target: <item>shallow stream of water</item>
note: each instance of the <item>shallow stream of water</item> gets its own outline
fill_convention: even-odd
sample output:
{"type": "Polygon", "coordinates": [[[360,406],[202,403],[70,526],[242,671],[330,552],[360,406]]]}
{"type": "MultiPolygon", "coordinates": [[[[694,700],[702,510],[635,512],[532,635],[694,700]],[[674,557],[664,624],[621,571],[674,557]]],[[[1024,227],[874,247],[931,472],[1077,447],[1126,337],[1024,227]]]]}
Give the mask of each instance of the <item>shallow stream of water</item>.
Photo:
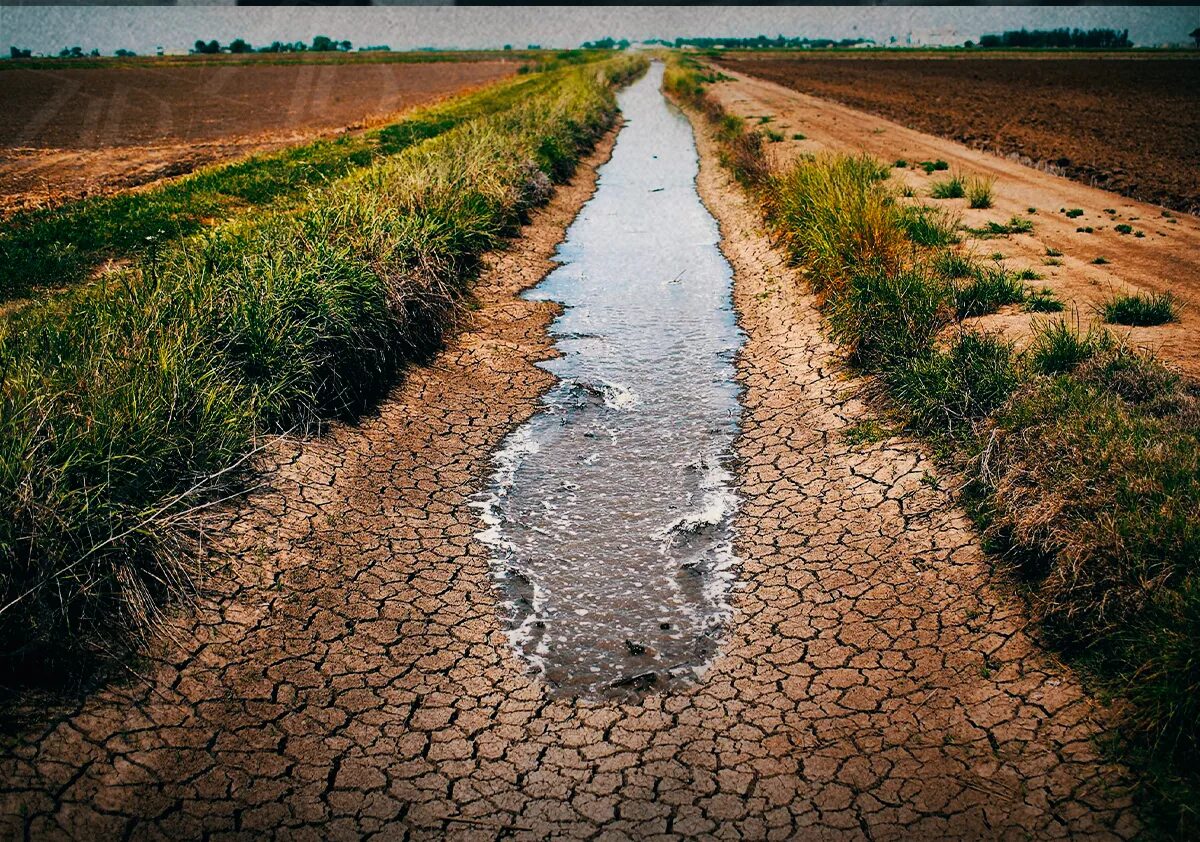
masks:
{"type": "Polygon", "coordinates": [[[551,326],[561,356],[543,365],[560,379],[532,418],[509,437],[495,457],[496,471],[481,503],[486,530],[478,536],[492,549],[494,577],[509,614],[510,640],[524,659],[556,690],[573,695],[611,695],[663,688],[698,677],[716,650],[734,574],[730,521],[736,504],[729,464],[740,411],[733,359],[742,341],[731,303],[731,269],[717,248],[719,229],[696,193],[697,155],[689,122],[660,93],[662,66],[658,65],[618,96],[625,120],[610,161],[600,169],[597,191],[569,229],[556,257],[561,265],[526,296],[562,302],[566,311],[551,326]]]}

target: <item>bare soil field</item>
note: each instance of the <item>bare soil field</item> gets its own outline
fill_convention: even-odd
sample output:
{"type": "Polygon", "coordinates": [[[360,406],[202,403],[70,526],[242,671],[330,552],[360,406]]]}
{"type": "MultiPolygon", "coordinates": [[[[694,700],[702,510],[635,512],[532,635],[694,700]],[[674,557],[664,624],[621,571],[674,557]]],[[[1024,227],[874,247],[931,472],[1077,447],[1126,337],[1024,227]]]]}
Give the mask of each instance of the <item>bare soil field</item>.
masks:
{"type": "MultiPolygon", "coordinates": [[[[798,155],[861,150],[888,162],[904,159],[909,167],[893,169],[893,178],[913,193],[913,201],[942,208],[960,217],[962,226],[977,228],[1019,216],[1033,221],[1031,233],[992,238],[966,236],[963,248],[982,258],[995,258],[1008,270],[1032,269],[1039,277],[1030,286],[1049,288],[1067,308],[1066,316],[1085,325],[1101,319],[1095,309],[1112,296],[1136,291],[1171,292],[1183,302],[1180,321],[1152,327],[1110,326],[1116,333],[1155,351],[1191,376],[1200,376],[1200,348],[1195,340],[1200,324],[1200,220],[1074,182],[880,117],[762,79],[746,77],[712,86],[711,93],[729,112],[746,118],[752,125],[767,117],[764,126],[782,134],[785,139],[768,145],[769,154],[781,164],[798,155]],[[916,162],[946,160],[950,172],[994,178],[994,206],[988,209],[969,209],[965,199],[932,200],[931,186],[948,172],[925,173],[916,162]],[[1128,224],[1130,234],[1117,229],[1128,224]]],[[[1012,304],[991,315],[970,320],[981,327],[998,330],[1021,345],[1030,338],[1031,328],[1048,317],[1012,304]]]]}
{"type": "Polygon", "coordinates": [[[827,98],[892,119],[906,126],[955,140],[969,146],[1021,158],[1083,182],[1141,200],[1195,213],[1200,209],[1200,62],[1194,59],[1080,58],[967,58],[940,60],[862,58],[742,58],[729,54],[720,62],[725,68],[749,73],[804,93],[827,98]]]}
{"type": "Polygon", "coordinates": [[[385,119],[399,111],[514,74],[519,64],[513,60],[470,62],[338,64],[259,64],[176,66],[143,65],[88,69],[13,69],[0,74],[0,111],[28,116],[0,124],[0,211],[130,187],[189,172],[201,165],[279,147],[341,129],[357,128],[385,119]]]}

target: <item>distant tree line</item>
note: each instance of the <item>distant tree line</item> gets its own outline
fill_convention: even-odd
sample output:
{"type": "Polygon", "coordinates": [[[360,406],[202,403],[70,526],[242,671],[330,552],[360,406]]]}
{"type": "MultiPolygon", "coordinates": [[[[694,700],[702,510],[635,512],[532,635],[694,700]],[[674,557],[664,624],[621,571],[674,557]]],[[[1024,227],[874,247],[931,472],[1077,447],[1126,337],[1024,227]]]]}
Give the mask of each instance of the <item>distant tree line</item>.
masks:
{"type": "Polygon", "coordinates": [[[868,39],[857,38],[853,39],[848,38],[839,40],[825,38],[787,37],[780,34],[773,38],[763,35],[745,38],[730,37],[726,38],[699,37],[695,38],[676,38],[673,43],[660,39],[655,39],[650,42],[676,47],[691,46],[702,49],[721,48],[742,49],[791,48],[811,48],[850,47],[874,42],[868,39]]]}
{"type": "MultiPolygon", "coordinates": [[[[58,54],[58,58],[75,58],[98,57],[102,54],[96,48],[86,54],[80,46],[63,47],[58,54]]],[[[10,58],[15,59],[26,59],[32,57],[32,49],[24,49],[14,46],[10,46],[10,58]]],[[[113,54],[118,57],[130,57],[137,56],[136,52],[125,49],[119,49],[113,54]]]]}
{"type": "Polygon", "coordinates": [[[628,48],[630,44],[629,40],[625,39],[616,40],[611,37],[607,37],[598,40],[585,42],[581,45],[583,49],[596,49],[607,50],[618,49],[623,50],[628,48]]]}
{"type": "Polygon", "coordinates": [[[1113,29],[1101,28],[1087,30],[1060,28],[1051,30],[1012,30],[999,34],[989,34],[981,36],[978,46],[982,48],[1069,48],[1122,49],[1132,47],[1132,42],[1128,36],[1128,30],[1118,31],[1113,29]]]}
{"type": "MultiPolygon", "coordinates": [[[[251,44],[240,38],[234,40],[224,48],[216,39],[205,42],[201,39],[196,40],[191,52],[195,54],[216,54],[227,52],[232,54],[261,53],[323,52],[349,51],[353,47],[349,40],[335,40],[323,35],[316,35],[310,45],[302,41],[292,42],[273,41],[271,45],[254,48],[251,44]]],[[[371,47],[370,50],[386,50],[386,47],[371,47]]]]}

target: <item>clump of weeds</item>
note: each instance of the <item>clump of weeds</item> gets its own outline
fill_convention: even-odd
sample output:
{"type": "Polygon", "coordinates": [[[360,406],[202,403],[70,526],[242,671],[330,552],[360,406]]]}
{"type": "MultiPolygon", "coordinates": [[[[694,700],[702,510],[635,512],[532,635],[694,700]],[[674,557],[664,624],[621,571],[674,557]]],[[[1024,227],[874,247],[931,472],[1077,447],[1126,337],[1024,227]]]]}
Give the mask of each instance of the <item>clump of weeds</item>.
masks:
{"type": "Polygon", "coordinates": [[[1179,320],[1180,308],[1178,299],[1170,293],[1153,294],[1140,293],[1112,296],[1099,307],[1099,311],[1107,323],[1130,326],[1155,326],[1179,320]]]}
{"type": "Polygon", "coordinates": [[[976,237],[984,239],[1007,236],[1014,234],[1023,234],[1033,232],[1033,222],[1029,219],[1013,215],[1007,223],[999,223],[992,221],[987,222],[984,226],[976,228],[966,228],[967,232],[976,237]]]}
{"type": "Polygon", "coordinates": [[[931,198],[938,199],[952,199],[963,198],[966,194],[966,185],[964,180],[961,176],[955,175],[946,179],[934,182],[931,186],[930,191],[931,198]]]}
{"type": "Polygon", "coordinates": [[[1049,287],[1042,287],[1041,289],[1028,293],[1025,303],[1025,308],[1027,312],[1046,313],[1060,312],[1064,310],[1064,306],[1049,287]]]}
{"type": "Polygon", "coordinates": [[[969,207],[973,209],[986,209],[992,207],[993,201],[993,190],[995,179],[990,177],[971,177],[966,184],[966,191],[969,207]]]}
{"type": "Polygon", "coordinates": [[[958,287],[955,292],[956,313],[959,319],[995,313],[1003,305],[1020,303],[1025,300],[1026,290],[1024,285],[1015,274],[1006,271],[1001,267],[978,267],[969,282],[958,287]]]}
{"type": "Polygon", "coordinates": [[[900,225],[910,240],[919,246],[932,247],[942,247],[957,243],[960,239],[956,231],[958,223],[957,218],[944,210],[925,206],[906,207],[900,216],[900,225]]]}

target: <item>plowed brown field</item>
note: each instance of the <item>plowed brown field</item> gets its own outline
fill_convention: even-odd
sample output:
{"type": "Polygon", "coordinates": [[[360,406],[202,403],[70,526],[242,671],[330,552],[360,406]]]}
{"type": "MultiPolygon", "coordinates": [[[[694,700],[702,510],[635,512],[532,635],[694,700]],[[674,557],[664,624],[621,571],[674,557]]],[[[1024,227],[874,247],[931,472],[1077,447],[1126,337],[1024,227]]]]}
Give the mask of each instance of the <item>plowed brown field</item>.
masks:
{"type": "Polygon", "coordinates": [[[1078,181],[1179,210],[1200,212],[1200,59],[1079,58],[961,58],[941,60],[862,58],[740,58],[732,53],[722,61],[725,67],[887,117],[907,126],[1001,154],[1014,154],[1078,181]]]}
{"type": "Polygon", "coordinates": [[[0,193],[7,208],[134,186],[190,171],[201,165],[299,142],[320,134],[379,121],[399,111],[516,73],[516,61],[470,62],[341,64],[146,66],[55,70],[15,69],[0,73],[0,113],[26,116],[0,122],[0,193]]]}

